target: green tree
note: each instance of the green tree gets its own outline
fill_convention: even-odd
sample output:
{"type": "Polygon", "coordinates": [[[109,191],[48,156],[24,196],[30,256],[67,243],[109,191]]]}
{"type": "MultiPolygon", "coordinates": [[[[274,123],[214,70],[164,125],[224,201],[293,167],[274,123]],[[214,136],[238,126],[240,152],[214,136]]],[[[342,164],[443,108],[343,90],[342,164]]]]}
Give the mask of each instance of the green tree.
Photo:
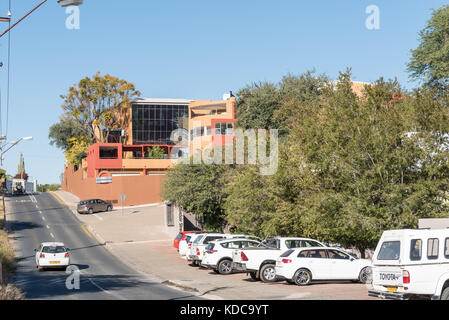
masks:
{"type": "Polygon", "coordinates": [[[263,128],[267,129],[272,128],[277,128],[278,125],[273,116],[275,111],[279,108],[280,94],[276,84],[268,82],[259,82],[248,85],[237,92],[236,107],[236,111],[237,125],[242,128],[247,129],[252,129],[263,128]]]}
{"type": "Polygon", "coordinates": [[[431,19],[427,23],[426,27],[419,33],[420,42],[417,48],[412,51],[412,56],[408,66],[408,70],[412,78],[417,79],[424,80],[426,84],[432,87],[441,89],[449,87],[449,5],[446,5],[433,11],[431,19]]]}
{"type": "Polygon", "coordinates": [[[68,118],[62,117],[58,123],[54,124],[50,127],[48,136],[50,140],[50,144],[55,146],[63,150],[68,150],[73,146],[70,139],[72,138],[88,140],[92,140],[89,137],[89,132],[78,122],[72,119],[68,118]]]}
{"type": "Polygon", "coordinates": [[[186,211],[197,214],[203,218],[205,229],[213,231],[222,231],[225,226],[223,205],[224,197],[224,176],[226,171],[230,169],[228,165],[202,164],[193,165],[180,163],[173,168],[169,170],[163,185],[163,199],[177,204],[186,211]]]}
{"type": "Polygon", "coordinates": [[[21,152],[20,155],[18,167],[18,173],[16,174],[21,175],[25,174],[25,166],[24,162],[23,155],[21,152]]]}
{"type": "Polygon", "coordinates": [[[80,160],[85,153],[88,146],[93,143],[100,142],[106,142],[109,129],[122,123],[126,122],[128,110],[131,106],[131,100],[139,96],[140,92],[136,90],[133,84],[107,74],[102,76],[99,72],[91,78],[87,77],[83,79],[77,84],[69,88],[68,93],[60,97],[64,100],[62,107],[64,112],[59,122],[50,127],[49,137],[51,143],[64,150],[69,163],[73,163],[80,160]]]}
{"type": "Polygon", "coordinates": [[[153,159],[161,159],[165,157],[165,152],[163,148],[159,146],[153,146],[147,148],[148,156],[148,158],[153,159]]]}

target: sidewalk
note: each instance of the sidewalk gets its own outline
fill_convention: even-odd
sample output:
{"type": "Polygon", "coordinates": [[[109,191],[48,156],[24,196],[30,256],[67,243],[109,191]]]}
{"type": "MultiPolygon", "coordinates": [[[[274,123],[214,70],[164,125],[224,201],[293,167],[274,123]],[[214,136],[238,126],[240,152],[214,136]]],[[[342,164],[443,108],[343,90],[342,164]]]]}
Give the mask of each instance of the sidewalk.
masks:
{"type": "Polygon", "coordinates": [[[282,282],[270,284],[254,281],[244,274],[219,275],[212,271],[190,266],[185,260],[180,258],[178,252],[173,246],[173,240],[165,231],[163,206],[156,206],[133,208],[118,210],[90,215],[79,215],[75,209],[78,198],[65,191],[52,192],[61,203],[65,203],[93,235],[114,255],[137,271],[160,282],[186,290],[208,299],[247,300],[261,299],[265,300],[276,299],[368,299],[366,287],[362,284],[343,284],[339,283],[301,287],[282,282]]]}

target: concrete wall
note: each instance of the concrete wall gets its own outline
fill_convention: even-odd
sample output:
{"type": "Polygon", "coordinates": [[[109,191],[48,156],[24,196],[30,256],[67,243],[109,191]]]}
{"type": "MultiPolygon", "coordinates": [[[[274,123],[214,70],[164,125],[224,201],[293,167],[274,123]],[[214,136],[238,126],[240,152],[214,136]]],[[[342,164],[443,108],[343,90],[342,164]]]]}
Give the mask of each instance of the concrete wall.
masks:
{"type": "Polygon", "coordinates": [[[98,198],[109,201],[112,201],[115,206],[121,206],[120,194],[126,194],[126,198],[124,204],[126,206],[138,205],[154,203],[158,203],[162,201],[161,192],[161,188],[162,182],[165,177],[164,175],[130,176],[116,176],[112,177],[112,183],[106,184],[97,184],[95,178],[89,178],[83,179],[83,168],[75,171],[73,166],[69,166],[65,168],[64,176],[64,180],[61,186],[63,190],[73,193],[82,200],[92,198],[98,198]]]}
{"type": "Polygon", "coordinates": [[[433,229],[444,229],[449,228],[449,219],[447,218],[430,218],[426,219],[419,219],[419,228],[422,229],[428,228],[433,229]]]}

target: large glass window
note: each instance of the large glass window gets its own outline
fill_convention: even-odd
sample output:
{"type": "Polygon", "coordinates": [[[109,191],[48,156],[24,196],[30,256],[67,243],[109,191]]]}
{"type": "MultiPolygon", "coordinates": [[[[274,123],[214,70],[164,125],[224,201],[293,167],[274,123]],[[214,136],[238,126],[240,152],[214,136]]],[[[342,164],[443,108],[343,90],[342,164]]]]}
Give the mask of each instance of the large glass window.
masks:
{"type": "Polygon", "coordinates": [[[136,104],[132,106],[133,144],[174,144],[170,139],[171,134],[175,129],[188,129],[188,105],[150,105],[136,104]]]}

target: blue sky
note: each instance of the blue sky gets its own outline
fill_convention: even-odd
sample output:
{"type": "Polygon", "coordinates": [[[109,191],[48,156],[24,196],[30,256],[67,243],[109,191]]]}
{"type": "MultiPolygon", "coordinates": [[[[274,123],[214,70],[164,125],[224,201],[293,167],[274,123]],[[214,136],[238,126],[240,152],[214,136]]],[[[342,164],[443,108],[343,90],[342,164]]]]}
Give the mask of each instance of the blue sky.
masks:
{"type": "MultiPolygon", "coordinates": [[[[11,174],[16,174],[20,151],[24,154],[26,169],[29,175],[40,183],[59,183],[59,175],[63,172],[64,158],[62,151],[48,144],[48,129],[60,116],[61,95],[82,78],[100,72],[114,75],[134,83],[144,97],[203,99],[220,99],[225,92],[238,89],[254,81],[277,81],[287,73],[299,74],[312,69],[336,79],[339,72],[351,66],[354,80],[371,82],[382,76],[387,79],[397,77],[402,84],[410,88],[416,85],[409,81],[405,68],[411,52],[418,44],[418,34],[431,16],[431,9],[441,7],[449,2],[436,0],[417,1],[405,0],[322,0],[240,1],[196,0],[192,1],[104,0],[85,0],[80,9],[80,30],[68,30],[65,25],[67,14],[54,0],[49,1],[13,29],[11,36],[11,82],[8,137],[10,141],[25,136],[33,136],[35,140],[22,142],[6,154],[3,167],[11,174]],[[364,24],[368,16],[365,12],[367,5],[377,5],[380,10],[380,30],[368,30],[364,24]]],[[[6,106],[7,36],[0,39],[0,59],[5,65],[0,71],[0,84],[2,108],[2,128],[5,135],[6,106]]],[[[12,0],[14,22],[41,0],[12,0]]],[[[7,0],[0,1],[0,16],[6,16],[8,8],[7,0]]],[[[2,22],[0,29],[4,30],[8,26],[2,22]]]]}

